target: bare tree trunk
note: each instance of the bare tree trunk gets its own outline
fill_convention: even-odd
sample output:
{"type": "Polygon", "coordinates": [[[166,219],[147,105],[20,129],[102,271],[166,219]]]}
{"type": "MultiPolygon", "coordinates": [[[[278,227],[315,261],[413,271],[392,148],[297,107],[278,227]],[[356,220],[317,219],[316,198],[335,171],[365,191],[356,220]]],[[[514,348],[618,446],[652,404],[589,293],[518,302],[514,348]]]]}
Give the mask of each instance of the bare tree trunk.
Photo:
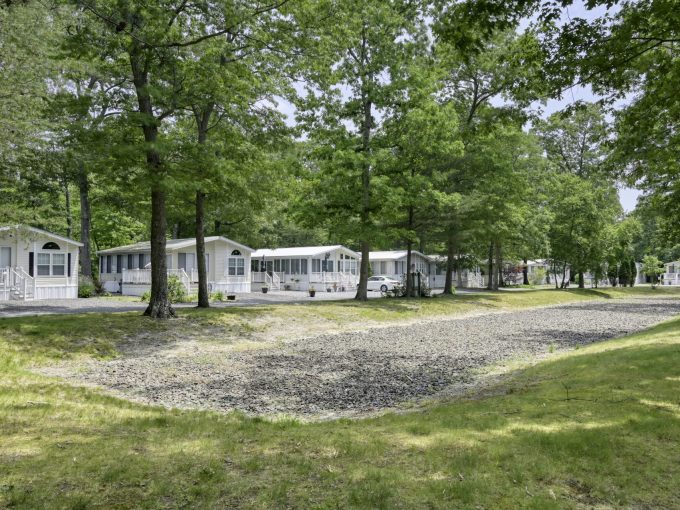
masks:
{"type": "Polygon", "coordinates": [[[90,237],[91,219],[89,195],[89,180],[83,164],[81,163],[79,168],[78,179],[80,206],[80,240],[83,245],[80,249],[80,263],[82,275],[86,277],[92,277],[92,264],[90,250],[90,237]]]}
{"type": "Polygon", "coordinates": [[[566,268],[567,266],[566,261],[563,265],[562,272],[562,279],[560,287],[561,288],[563,289],[566,288],[566,280],[567,282],[566,275],[566,268]]]}
{"type": "Polygon", "coordinates": [[[528,261],[526,257],[523,260],[523,285],[529,285],[528,270],[528,261]]]}
{"type": "Polygon", "coordinates": [[[406,297],[412,297],[413,293],[413,281],[411,271],[412,247],[412,241],[408,240],[407,243],[406,278],[406,297]]]}
{"type": "Polygon", "coordinates": [[[459,251],[456,261],[457,287],[462,288],[463,286],[462,276],[461,259],[461,255],[459,251]]]}
{"type": "Polygon", "coordinates": [[[72,239],[73,233],[73,222],[71,202],[71,196],[68,179],[64,174],[62,181],[64,191],[65,203],[66,214],[67,230],[67,237],[72,239]]]}
{"type": "Polygon", "coordinates": [[[204,207],[205,193],[197,190],[196,195],[196,252],[198,275],[198,308],[209,308],[209,297],[207,281],[207,273],[205,253],[204,228],[204,207]]]}
{"type": "Polygon", "coordinates": [[[360,219],[361,225],[361,245],[362,255],[360,276],[355,299],[363,301],[368,300],[367,287],[370,245],[369,237],[370,233],[370,189],[371,167],[369,158],[370,148],[370,141],[372,125],[372,104],[365,91],[362,93],[363,119],[361,128],[362,130],[362,147],[361,149],[366,160],[363,165],[361,178],[362,186],[362,198],[360,219]]]}
{"type": "Polygon", "coordinates": [[[369,270],[369,259],[370,247],[368,241],[362,241],[361,246],[360,280],[355,297],[356,300],[367,300],[367,282],[369,270]]]}
{"type": "Polygon", "coordinates": [[[151,205],[152,209],[151,226],[151,295],[149,304],[144,314],[153,318],[167,318],[174,317],[175,313],[169,300],[167,284],[166,239],[167,222],[166,215],[166,196],[163,187],[164,173],[162,167],[160,154],[155,147],[157,142],[160,121],[156,119],[148,86],[148,72],[143,57],[143,50],[135,47],[129,56],[133,75],[133,81],[142,120],[142,128],[146,145],[146,151],[147,171],[151,180],[151,205]]]}
{"type": "Polygon", "coordinates": [[[496,241],[495,246],[495,251],[497,270],[497,275],[496,279],[494,283],[494,290],[498,290],[503,284],[503,266],[501,244],[499,241],[496,241]]]}
{"type": "Polygon", "coordinates": [[[487,272],[488,276],[487,287],[488,290],[494,290],[494,262],[493,264],[494,256],[494,243],[495,242],[491,241],[489,246],[487,268],[487,272]]]}
{"type": "MultiPolygon", "coordinates": [[[[209,308],[209,297],[205,256],[205,241],[204,237],[205,231],[204,227],[205,217],[205,212],[204,205],[206,194],[200,189],[196,191],[195,212],[195,228],[197,267],[198,271],[198,308],[209,308]]],[[[198,144],[205,144],[207,140],[207,136],[210,119],[214,108],[214,104],[210,104],[201,111],[197,108],[193,110],[197,127],[198,139],[198,144]]]]}
{"type": "Polygon", "coordinates": [[[455,248],[454,245],[454,237],[452,233],[449,233],[447,240],[447,258],[446,273],[445,282],[443,294],[453,295],[453,273],[455,260],[454,259],[455,248]]]}
{"type": "Polygon", "coordinates": [[[584,279],[584,273],[581,271],[579,271],[578,276],[578,288],[582,289],[585,288],[584,279]]]}

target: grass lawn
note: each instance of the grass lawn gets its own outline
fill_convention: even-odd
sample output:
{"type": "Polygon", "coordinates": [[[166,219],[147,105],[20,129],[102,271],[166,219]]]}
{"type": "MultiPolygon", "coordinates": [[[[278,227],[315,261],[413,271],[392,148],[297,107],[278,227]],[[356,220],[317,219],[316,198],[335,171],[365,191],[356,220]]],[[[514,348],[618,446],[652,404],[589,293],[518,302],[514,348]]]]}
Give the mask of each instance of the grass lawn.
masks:
{"type": "MultiPolygon", "coordinates": [[[[302,321],[321,314],[327,322],[343,326],[359,319],[378,324],[394,313],[403,320],[488,308],[512,308],[605,296],[599,291],[528,291],[438,299],[419,302],[392,300],[355,304],[322,303],[198,311],[182,310],[182,319],[160,323],[131,314],[89,314],[0,320],[0,508],[553,508],[680,508],[680,332],[680,318],[641,333],[559,355],[515,375],[483,396],[433,404],[414,412],[361,420],[303,423],[290,419],[271,421],[207,412],[170,410],[138,405],[31,373],[27,367],[65,356],[115,356],[117,340],[144,331],[161,334],[222,327],[240,336],[250,322],[286,320],[302,321]]],[[[609,290],[607,297],[648,290],[609,290]]]]}

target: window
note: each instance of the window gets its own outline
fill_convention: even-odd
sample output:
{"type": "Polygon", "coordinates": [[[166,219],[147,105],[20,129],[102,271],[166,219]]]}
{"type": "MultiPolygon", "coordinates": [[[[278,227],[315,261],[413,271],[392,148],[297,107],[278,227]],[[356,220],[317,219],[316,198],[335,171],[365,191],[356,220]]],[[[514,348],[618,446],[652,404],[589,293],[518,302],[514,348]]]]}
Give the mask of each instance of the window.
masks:
{"type": "Polygon", "coordinates": [[[127,259],[127,269],[134,269],[134,257],[132,254],[128,254],[127,259]]]}
{"type": "Polygon", "coordinates": [[[301,265],[300,270],[301,274],[308,274],[308,263],[307,259],[301,259],[300,261],[301,265]]]}
{"type": "Polygon", "coordinates": [[[255,272],[259,272],[259,263],[260,261],[256,259],[251,259],[251,271],[255,272]]]}
{"type": "Polygon", "coordinates": [[[65,276],[65,254],[61,253],[53,253],[52,256],[52,276],[65,276]]]}
{"type": "Polygon", "coordinates": [[[244,258],[240,257],[231,257],[228,261],[228,276],[243,276],[245,273],[245,262],[244,258]]]}
{"type": "Polygon", "coordinates": [[[119,255],[117,256],[116,267],[116,273],[122,273],[123,265],[123,255],[119,255]]]}
{"type": "Polygon", "coordinates": [[[281,260],[279,259],[275,259],[274,262],[274,271],[276,272],[280,272],[281,270],[281,260]]]}
{"type": "Polygon", "coordinates": [[[317,273],[321,272],[321,260],[319,259],[312,259],[312,271],[313,273],[317,273]]]}
{"type": "Polygon", "coordinates": [[[287,274],[291,274],[290,263],[290,259],[284,259],[280,262],[282,262],[282,271],[287,274]]]}
{"type": "Polygon", "coordinates": [[[144,254],[139,254],[138,259],[138,267],[139,269],[143,269],[145,266],[145,258],[144,254]]]}
{"type": "Polygon", "coordinates": [[[233,250],[231,254],[231,256],[238,256],[238,257],[242,256],[240,251],[238,250],[233,250]]]}
{"type": "Polygon", "coordinates": [[[60,249],[59,245],[54,242],[48,242],[43,245],[42,249],[47,250],[58,250],[60,249]]]}
{"type": "Polygon", "coordinates": [[[300,260],[298,259],[292,259],[291,262],[291,272],[294,274],[299,274],[300,272],[300,260]]]}
{"type": "Polygon", "coordinates": [[[37,276],[66,276],[66,253],[37,253],[37,276]]]}
{"type": "Polygon", "coordinates": [[[111,255],[107,255],[106,260],[106,273],[111,273],[112,271],[112,257],[111,255]]]}
{"type": "Polygon", "coordinates": [[[38,271],[37,272],[38,276],[50,276],[50,253],[38,253],[37,262],[37,267],[38,271]]]}

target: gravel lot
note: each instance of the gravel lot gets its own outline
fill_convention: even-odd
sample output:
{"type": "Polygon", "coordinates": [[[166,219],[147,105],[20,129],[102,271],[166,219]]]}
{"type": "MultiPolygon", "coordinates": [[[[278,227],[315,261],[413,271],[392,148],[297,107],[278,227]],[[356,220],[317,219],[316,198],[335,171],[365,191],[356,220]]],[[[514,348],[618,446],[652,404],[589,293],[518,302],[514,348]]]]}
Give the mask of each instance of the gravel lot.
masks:
{"type": "Polygon", "coordinates": [[[420,323],[293,339],[282,344],[252,342],[245,347],[229,343],[180,340],[171,344],[141,340],[128,348],[121,358],[111,361],[92,361],[46,369],[47,373],[105,387],[124,397],[143,402],[175,407],[212,409],[224,411],[238,409],[250,414],[286,413],[309,417],[323,418],[364,414],[437,395],[457,393],[474,386],[482,377],[477,369],[511,360],[531,361],[546,355],[552,349],[567,349],[645,329],[680,312],[678,300],[633,298],[622,300],[595,301],[511,312],[424,321],[420,323]]]}

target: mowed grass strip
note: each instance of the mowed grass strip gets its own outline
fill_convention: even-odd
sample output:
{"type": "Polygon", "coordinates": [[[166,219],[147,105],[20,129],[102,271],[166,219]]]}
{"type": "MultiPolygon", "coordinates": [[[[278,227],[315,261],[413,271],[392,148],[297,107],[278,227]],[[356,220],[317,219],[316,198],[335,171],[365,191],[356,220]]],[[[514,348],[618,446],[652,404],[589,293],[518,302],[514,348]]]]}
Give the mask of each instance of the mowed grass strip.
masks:
{"type": "Polygon", "coordinates": [[[138,312],[69,314],[32,317],[0,318],[0,341],[7,352],[26,353],[32,363],[81,354],[102,357],[115,357],[119,343],[127,341],[143,342],[145,338],[170,342],[177,339],[190,338],[206,341],[247,341],[255,336],[259,339],[281,340],[331,331],[339,331],[460,315],[466,313],[479,313],[555,305],[598,299],[613,299],[637,296],[680,297],[680,288],[668,287],[653,290],[648,287],[625,288],[556,290],[551,289],[465,293],[428,299],[376,299],[365,302],[351,301],[325,301],[240,307],[236,306],[206,309],[188,308],[178,309],[178,319],[163,321],[149,319],[138,312]]]}
{"type": "Polygon", "coordinates": [[[115,355],[115,346],[105,338],[134,333],[137,325],[127,313],[123,323],[109,315],[98,318],[102,332],[92,325],[91,315],[70,317],[69,329],[55,317],[13,319],[0,328],[0,507],[19,508],[592,508],[679,508],[680,449],[680,318],[642,333],[563,354],[514,375],[485,396],[433,404],[419,411],[362,420],[302,423],[292,419],[268,420],[247,418],[241,415],[172,410],[138,405],[31,373],[26,367],[33,362],[74,354],[104,356],[115,355]],[[45,325],[46,345],[42,347],[35,329],[45,325]],[[16,348],[22,337],[28,344],[24,349],[16,348]]]}

